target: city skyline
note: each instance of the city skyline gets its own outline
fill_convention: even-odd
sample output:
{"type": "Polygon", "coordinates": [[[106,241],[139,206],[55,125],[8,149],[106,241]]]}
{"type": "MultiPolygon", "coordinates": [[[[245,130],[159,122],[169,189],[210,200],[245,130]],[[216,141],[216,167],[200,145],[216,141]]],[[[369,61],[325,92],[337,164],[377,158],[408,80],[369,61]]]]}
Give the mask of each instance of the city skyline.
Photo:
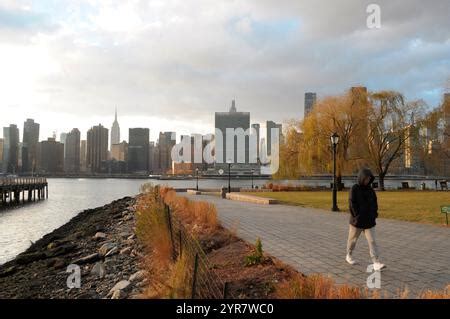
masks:
{"type": "Polygon", "coordinates": [[[210,113],[226,107],[224,102],[234,98],[261,123],[269,118],[277,122],[292,118],[303,118],[303,92],[317,92],[318,96],[333,95],[351,86],[365,86],[371,91],[393,89],[402,92],[410,100],[423,99],[432,107],[438,106],[446,84],[450,62],[449,25],[446,1],[434,1],[433,5],[421,8],[418,1],[410,1],[407,6],[397,1],[378,1],[383,10],[381,29],[369,30],[366,25],[366,3],[350,0],[336,7],[310,1],[286,1],[283,5],[252,1],[244,3],[225,2],[218,10],[216,4],[194,1],[188,8],[177,1],[172,3],[104,2],[86,1],[54,4],[44,1],[31,4],[27,1],[7,1],[0,5],[0,11],[5,18],[0,23],[0,59],[2,92],[0,107],[9,117],[0,119],[0,127],[23,122],[22,113],[42,124],[41,141],[57,130],[58,135],[72,127],[71,123],[87,123],[78,129],[84,134],[93,123],[102,123],[110,128],[115,106],[120,113],[122,127],[150,127],[152,141],[166,128],[175,128],[181,134],[192,132],[207,133],[214,126],[208,122],[210,113]],[[325,26],[317,21],[330,21],[325,26]]]}

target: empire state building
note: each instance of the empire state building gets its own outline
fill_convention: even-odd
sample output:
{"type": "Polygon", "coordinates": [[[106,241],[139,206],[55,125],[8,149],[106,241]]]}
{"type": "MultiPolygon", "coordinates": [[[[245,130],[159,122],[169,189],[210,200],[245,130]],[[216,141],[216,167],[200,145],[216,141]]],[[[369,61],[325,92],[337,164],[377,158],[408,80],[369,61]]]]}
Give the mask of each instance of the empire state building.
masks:
{"type": "Polygon", "coordinates": [[[111,131],[111,148],[112,150],[112,145],[119,144],[120,142],[120,129],[119,124],[117,120],[117,108],[115,111],[115,119],[112,126],[111,131]]]}

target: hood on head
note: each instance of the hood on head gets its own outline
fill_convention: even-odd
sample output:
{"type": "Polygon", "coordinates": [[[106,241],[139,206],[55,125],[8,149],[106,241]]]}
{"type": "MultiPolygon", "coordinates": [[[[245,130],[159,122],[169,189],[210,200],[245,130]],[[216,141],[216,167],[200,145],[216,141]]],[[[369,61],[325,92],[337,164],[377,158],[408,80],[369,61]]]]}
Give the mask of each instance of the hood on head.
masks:
{"type": "Polygon", "coordinates": [[[366,168],[363,168],[359,171],[357,181],[359,185],[363,186],[364,185],[363,182],[366,177],[370,177],[369,185],[373,182],[375,178],[370,169],[366,168]]]}

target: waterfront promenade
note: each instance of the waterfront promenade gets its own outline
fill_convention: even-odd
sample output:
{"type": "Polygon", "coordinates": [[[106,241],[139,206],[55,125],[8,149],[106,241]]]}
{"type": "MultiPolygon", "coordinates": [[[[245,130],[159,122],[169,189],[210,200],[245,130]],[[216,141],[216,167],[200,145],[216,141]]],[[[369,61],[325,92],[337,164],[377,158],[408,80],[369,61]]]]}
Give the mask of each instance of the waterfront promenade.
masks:
{"type": "MultiPolygon", "coordinates": [[[[268,253],[291,265],[304,274],[319,273],[329,275],[338,283],[345,283],[365,287],[368,275],[366,271],[370,261],[367,244],[363,234],[358,242],[354,257],[360,264],[352,266],[344,262],[348,227],[348,213],[334,213],[324,210],[294,206],[276,205],[262,205],[226,200],[216,196],[200,195],[185,195],[194,200],[205,200],[216,205],[219,217],[225,227],[237,230],[237,235],[253,244],[258,237],[262,239],[263,249],[268,253]]],[[[380,249],[382,260],[388,267],[381,272],[381,289],[392,295],[406,288],[410,291],[409,297],[414,298],[420,291],[428,289],[443,289],[450,281],[450,228],[379,218],[377,222],[377,239],[380,249]]]]}

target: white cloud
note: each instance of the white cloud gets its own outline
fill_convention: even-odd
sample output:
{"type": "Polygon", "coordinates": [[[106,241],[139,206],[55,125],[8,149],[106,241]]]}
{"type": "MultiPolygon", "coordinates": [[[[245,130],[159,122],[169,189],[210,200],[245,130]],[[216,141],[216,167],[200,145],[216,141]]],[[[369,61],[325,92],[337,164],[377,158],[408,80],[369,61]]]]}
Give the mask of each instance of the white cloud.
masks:
{"type": "Polygon", "coordinates": [[[440,99],[439,95],[450,68],[450,49],[448,11],[450,4],[445,0],[436,0],[425,5],[420,1],[378,1],[382,9],[382,29],[369,31],[366,27],[366,2],[357,0],[334,1],[219,1],[197,0],[134,1],[92,0],[56,2],[44,0],[39,2],[15,1],[2,2],[0,14],[8,16],[9,25],[0,28],[1,49],[0,54],[0,109],[19,108],[21,115],[0,118],[0,126],[15,121],[20,125],[26,117],[39,116],[44,137],[54,130],[70,130],[74,125],[83,129],[101,122],[109,128],[115,106],[119,108],[123,120],[122,129],[135,125],[149,126],[152,133],[162,130],[205,133],[213,124],[214,111],[228,109],[231,98],[236,98],[238,109],[250,110],[253,121],[280,120],[302,116],[303,95],[305,91],[316,91],[321,95],[340,93],[352,85],[363,84],[372,89],[392,88],[403,92],[410,98],[424,97],[433,105],[440,99]],[[299,25],[292,29],[291,21],[297,21],[299,25]],[[24,17],[36,21],[30,25],[24,17]],[[19,23],[25,23],[28,28],[21,28],[19,23]],[[46,114],[49,119],[38,115],[46,114]]]}

